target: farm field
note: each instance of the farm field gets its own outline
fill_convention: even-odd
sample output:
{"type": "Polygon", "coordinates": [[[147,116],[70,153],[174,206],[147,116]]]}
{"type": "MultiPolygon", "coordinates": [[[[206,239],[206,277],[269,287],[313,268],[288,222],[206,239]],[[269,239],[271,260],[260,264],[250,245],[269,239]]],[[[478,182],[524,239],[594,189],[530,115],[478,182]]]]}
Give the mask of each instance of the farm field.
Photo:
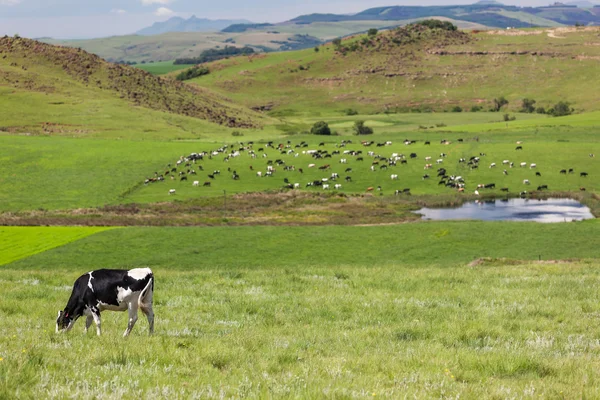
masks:
{"type": "Polygon", "coordinates": [[[136,65],[136,67],[143,70],[155,75],[163,75],[174,71],[178,71],[183,69],[190,68],[190,65],[175,65],[173,60],[169,61],[166,61],[141,64],[136,65]]]}
{"type": "Polygon", "coordinates": [[[78,227],[0,227],[0,236],[2,240],[0,244],[0,266],[14,261],[23,258],[55,248],[78,240],[93,234],[107,230],[108,228],[102,228],[94,227],[90,228],[78,227]]]}
{"type": "Polygon", "coordinates": [[[455,222],[366,227],[130,228],[107,231],[1,267],[0,340],[0,392],[9,397],[49,397],[118,398],[125,396],[184,398],[246,397],[250,398],[333,397],[446,397],[477,398],[598,397],[598,384],[596,315],[600,304],[596,288],[600,269],[595,258],[598,246],[595,223],[552,224],[455,222]],[[84,336],[82,320],[67,335],[54,334],[55,311],[65,306],[74,280],[83,272],[109,265],[118,269],[149,265],[156,275],[156,333],[147,338],[147,321],[140,319],[128,341],[120,337],[127,321],[123,313],[103,312],[103,337],[84,336]],[[536,263],[539,252],[544,260],[577,258],[565,263],[536,263]],[[504,260],[470,262],[484,256],[509,258],[504,260]]]}

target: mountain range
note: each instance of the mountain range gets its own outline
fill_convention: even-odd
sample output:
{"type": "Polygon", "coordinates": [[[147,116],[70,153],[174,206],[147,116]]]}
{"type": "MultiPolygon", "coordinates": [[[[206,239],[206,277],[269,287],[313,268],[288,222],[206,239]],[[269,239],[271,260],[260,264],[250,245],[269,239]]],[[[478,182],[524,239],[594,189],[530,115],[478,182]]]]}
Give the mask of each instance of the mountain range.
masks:
{"type": "Polygon", "coordinates": [[[169,32],[215,32],[226,28],[231,25],[238,24],[248,24],[252,21],[244,20],[214,20],[202,18],[198,18],[194,15],[187,19],[179,17],[173,17],[163,22],[156,22],[151,26],[136,32],[136,34],[149,36],[152,35],[157,35],[169,32]]]}

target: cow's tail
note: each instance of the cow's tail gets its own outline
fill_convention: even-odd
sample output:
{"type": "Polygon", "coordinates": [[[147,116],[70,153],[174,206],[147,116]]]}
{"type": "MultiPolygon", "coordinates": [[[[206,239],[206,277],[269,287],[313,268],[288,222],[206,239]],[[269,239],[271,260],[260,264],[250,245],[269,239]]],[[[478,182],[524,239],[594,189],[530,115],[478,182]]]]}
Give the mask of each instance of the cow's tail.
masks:
{"type": "Polygon", "coordinates": [[[149,281],[145,287],[140,294],[138,301],[138,305],[141,310],[146,314],[148,313],[152,306],[153,296],[153,277],[151,274],[149,281]]]}

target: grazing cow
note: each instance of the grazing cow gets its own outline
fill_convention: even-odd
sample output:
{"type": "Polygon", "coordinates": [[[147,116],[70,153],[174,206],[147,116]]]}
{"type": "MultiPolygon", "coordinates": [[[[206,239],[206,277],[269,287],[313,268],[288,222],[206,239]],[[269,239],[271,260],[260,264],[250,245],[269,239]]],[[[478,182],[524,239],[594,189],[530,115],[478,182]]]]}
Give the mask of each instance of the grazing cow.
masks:
{"type": "Polygon", "coordinates": [[[295,188],[293,189],[298,189],[300,188],[300,184],[298,183],[294,183],[293,187],[295,188]]]}
{"type": "Polygon", "coordinates": [[[86,315],[85,333],[94,321],[96,325],[97,336],[101,336],[101,323],[100,314],[102,310],[121,311],[129,311],[129,320],[127,328],[123,336],[128,336],[133,328],[137,320],[137,313],[139,308],[146,315],[149,323],[149,333],[153,334],[154,324],[154,314],[152,308],[154,281],[153,273],[148,267],[129,270],[114,270],[104,269],[92,271],[80,277],[75,281],[71,295],[64,310],[58,312],[56,323],[56,332],[69,331],[79,317],[86,315]]]}
{"type": "Polygon", "coordinates": [[[199,186],[199,181],[194,181],[193,184],[194,188],[195,187],[199,186]]]}
{"type": "Polygon", "coordinates": [[[392,174],[391,177],[392,180],[396,180],[398,179],[398,175],[396,174],[392,174]]]}
{"type": "Polygon", "coordinates": [[[590,153],[589,156],[591,158],[595,157],[596,156],[592,153],[590,153]]]}
{"type": "Polygon", "coordinates": [[[424,145],[430,145],[430,141],[425,141],[424,145]]]}
{"type": "Polygon", "coordinates": [[[187,176],[182,176],[180,179],[180,181],[187,181],[187,176]]]}
{"type": "Polygon", "coordinates": [[[526,180],[523,180],[523,184],[528,185],[530,184],[530,181],[528,179],[524,179],[526,180]]]}
{"type": "Polygon", "coordinates": [[[530,164],[530,169],[536,168],[538,166],[534,163],[530,164]]]}
{"type": "Polygon", "coordinates": [[[541,185],[537,187],[537,190],[540,191],[544,189],[548,189],[548,186],[546,185],[541,185]]]}
{"type": "Polygon", "coordinates": [[[505,165],[510,163],[510,161],[508,160],[504,160],[501,162],[505,165]]]}
{"type": "Polygon", "coordinates": [[[426,162],[427,161],[429,161],[433,158],[429,156],[425,157],[426,162]]]}
{"type": "Polygon", "coordinates": [[[346,168],[345,173],[347,173],[352,172],[352,168],[346,168]]]}
{"type": "Polygon", "coordinates": [[[256,173],[257,177],[262,177],[262,173],[263,172],[259,171],[256,173]]]}
{"type": "Polygon", "coordinates": [[[493,168],[496,167],[496,163],[491,163],[489,167],[489,168],[493,168]]]}
{"type": "Polygon", "coordinates": [[[346,182],[351,182],[352,180],[353,179],[349,176],[346,176],[345,179],[346,182]]]}
{"type": "Polygon", "coordinates": [[[176,193],[176,190],[174,189],[170,189],[168,193],[170,195],[172,195],[176,193]]]}
{"type": "Polygon", "coordinates": [[[374,190],[374,188],[372,187],[368,187],[366,190],[366,192],[370,192],[374,190]]]}
{"type": "Polygon", "coordinates": [[[581,172],[580,175],[580,177],[587,177],[588,175],[588,173],[586,172],[581,172]]]}
{"type": "Polygon", "coordinates": [[[520,167],[526,167],[527,165],[527,163],[525,162],[521,162],[520,165],[520,167]]]}
{"type": "Polygon", "coordinates": [[[203,187],[209,187],[211,186],[211,182],[210,181],[206,181],[205,183],[204,181],[203,187]]]}
{"type": "Polygon", "coordinates": [[[334,187],[337,191],[338,190],[342,188],[342,185],[340,184],[335,184],[334,187]]]}
{"type": "Polygon", "coordinates": [[[586,191],[586,188],[584,187],[580,187],[579,190],[582,191],[586,191]]]}
{"type": "Polygon", "coordinates": [[[425,179],[429,179],[431,177],[427,174],[423,175],[422,179],[425,180],[425,179]]]}
{"type": "Polygon", "coordinates": [[[343,164],[347,163],[347,159],[343,158],[342,160],[341,158],[339,162],[343,164]]]}
{"type": "Polygon", "coordinates": [[[508,173],[506,169],[504,169],[503,172],[504,175],[508,175],[508,173]]]}
{"type": "Polygon", "coordinates": [[[541,173],[540,172],[536,172],[536,176],[541,177],[541,173]]]}
{"type": "Polygon", "coordinates": [[[506,188],[501,188],[501,191],[504,192],[509,192],[509,189],[505,187],[506,188]]]}
{"type": "Polygon", "coordinates": [[[523,150],[523,147],[521,146],[517,146],[515,150],[523,150]]]}
{"type": "Polygon", "coordinates": [[[495,184],[493,183],[489,184],[485,184],[484,188],[488,189],[495,188],[495,184]]]}
{"type": "Polygon", "coordinates": [[[560,174],[567,174],[567,170],[566,169],[562,169],[561,171],[560,169],[560,174]]]}

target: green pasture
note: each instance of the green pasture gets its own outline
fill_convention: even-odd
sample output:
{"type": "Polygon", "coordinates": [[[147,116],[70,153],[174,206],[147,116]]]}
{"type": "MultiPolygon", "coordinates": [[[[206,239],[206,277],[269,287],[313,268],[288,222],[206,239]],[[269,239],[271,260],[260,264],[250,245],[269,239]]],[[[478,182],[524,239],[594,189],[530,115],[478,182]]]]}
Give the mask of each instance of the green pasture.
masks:
{"type": "Polygon", "coordinates": [[[155,75],[163,75],[175,71],[177,71],[191,67],[188,65],[175,65],[172,60],[170,61],[166,61],[150,63],[140,64],[134,66],[155,75]]]}
{"type": "Polygon", "coordinates": [[[0,393],[7,398],[60,397],[97,398],[149,397],[156,398],[400,398],[411,395],[420,398],[594,398],[599,396],[598,327],[600,265],[594,260],[598,246],[595,223],[556,224],[453,222],[368,227],[138,228],[110,230],[0,267],[0,319],[0,393]],[[127,322],[125,313],[103,312],[103,337],[83,333],[83,320],[68,334],[54,334],[55,313],[65,305],[75,278],[94,268],[127,268],[150,265],[155,275],[156,334],[148,338],[146,321],[141,317],[128,340],[121,337],[127,322]],[[530,264],[541,252],[542,258],[583,259],[565,263],[530,264]],[[466,263],[480,256],[509,258],[470,266],[466,263]]]}
{"type": "Polygon", "coordinates": [[[0,227],[0,265],[8,264],[16,260],[49,250],[78,240],[93,234],[109,229],[110,228],[84,227],[0,227]]]}
{"type": "Polygon", "coordinates": [[[482,33],[475,35],[473,41],[463,45],[453,45],[443,48],[451,54],[442,56],[423,52],[422,48],[407,46],[401,49],[412,56],[396,54],[399,50],[349,52],[345,56],[335,52],[332,45],[321,46],[319,53],[311,49],[298,51],[270,54],[261,59],[236,58],[211,64],[212,74],[192,81],[201,86],[210,88],[248,106],[274,105],[273,116],[318,116],[348,108],[355,108],[361,113],[374,113],[389,110],[424,110],[449,111],[457,105],[468,111],[474,106],[482,106],[485,111],[491,108],[494,97],[505,96],[509,101],[507,112],[519,111],[522,98],[536,99],[538,107],[550,108],[560,101],[569,101],[577,111],[594,111],[597,107],[597,96],[585,86],[594,79],[599,51],[593,44],[597,34],[595,30],[561,33],[562,39],[548,37],[544,29],[538,34],[523,36],[493,35],[482,33]],[[472,52],[485,51],[491,53],[484,55],[452,54],[452,52],[472,52]],[[524,51],[541,53],[546,55],[518,55],[509,53],[524,51]]]}
{"type": "MultiPolygon", "coordinates": [[[[462,176],[466,182],[465,192],[472,194],[479,184],[495,183],[497,188],[482,192],[502,195],[501,188],[508,188],[513,195],[522,191],[533,191],[540,185],[548,185],[550,190],[579,192],[581,187],[597,192],[600,188],[594,176],[600,175],[600,163],[597,157],[589,157],[590,153],[600,154],[600,145],[596,139],[585,140],[583,133],[562,141],[530,138],[536,134],[523,135],[526,139],[514,134],[503,135],[487,134],[474,136],[454,133],[404,133],[382,134],[367,138],[347,137],[324,138],[312,137],[292,138],[290,146],[294,153],[286,154],[258,143],[253,146],[258,157],[253,158],[245,151],[238,157],[230,157],[227,162],[223,153],[190,166],[198,175],[187,175],[188,180],[182,182],[178,176],[162,182],[141,186],[127,197],[127,201],[146,203],[182,199],[281,189],[287,179],[290,184],[299,183],[302,190],[323,191],[321,187],[306,188],[307,183],[331,177],[334,172],[340,176],[337,180],[327,182],[333,191],[335,183],[343,186],[338,192],[350,194],[364,193],[369,187],[381,186],[382,190],[375,194],[392,195],[398,189],[410,188],[413,195],[451,194],[457,190],[438,185],[437,168],[446,168],[448,175],[462,176]],[[329,151],[362,151],[361,157],[341,154],[316,160],[309,154],[301,151],[320,150],[329,151]],[[389,159],[394,154],[405,154],[408,163],[382,169],[382,165],[387,165],[386,160],[375,160],[375,154],[389,159]],[[468,159],[478,155],[481,160],[478,169],[474,170],[458,159],[468,159]],[[278,159],[285,161],[284,165],[276,166],[272,177],[265,177],[269,160],[274,162],[278,159]],[[381,147],[360,145],[360,140],[371,140],[382,143],[389,139],[393,145],[381,147]],[[560,169],[575,169],[573,174],[559,174],[560,169]],[[310,145],[305,148],[295,148],[303,139],[310,145]],[[343,139],[354,141],[345,147],[338,146],[343,139]],[[409,146],[403,144],[405,138],[418,141],[409,146]],[[516,151],[516,142],[522,140],[523,151],[516,151]],[[502,164],[505,159],[514,162],[514,168],[502,164]],[[212,179],[207,176],[217,170],[221,172],[212,179]],[[240,176],[239,180],[232,180],[233,170],[240,176]],[[441,139],[452,141],[450,145],[440,144],[441,139]],[[171,188],[177,190],[174,196],[167,194],[171,188]],[[417,159],[410,159],[410,153],[417,153],[417,159]],[[296,168],[292,171],[284,171],[285,166],[296,168]],[[588,172],[588,177],[581,177],[580,172],[588,172]],[[397,180],[390,179],[392,174],[399,175],[397,180]],[[199,182],[198,188],[192,185],[193,180],[199,182]],[[526,179],[530,181],[530,186],[522,183],[526,179]],[[319,168],[329,164],[327,171],[319,168]],[[528,163],[526,167],[519,167],[522,162],[528,163]],[[431,169],[425,169],[426,164],[432,164],[431,169]],[[350,183],[344,179],[348,176],[352,177],[350,183]],[[210,187],[203,187],[205,182],[210,182],[210,187]],[[432,145],[425,145],[425,141],[430,141],[432,145]],[[426,173],[430,179],[422,179],[426,173]],[[442,152],[448,157],[439,157],[442,152]],[[345,158],[347,163],[340,163],[345,158]]],[[[193,148],[213,152],[218,146],[208,147],[204,144],[193,148]]],[[[170,161],[173,165],[178,157],[174,154],[170,161]]]]}

